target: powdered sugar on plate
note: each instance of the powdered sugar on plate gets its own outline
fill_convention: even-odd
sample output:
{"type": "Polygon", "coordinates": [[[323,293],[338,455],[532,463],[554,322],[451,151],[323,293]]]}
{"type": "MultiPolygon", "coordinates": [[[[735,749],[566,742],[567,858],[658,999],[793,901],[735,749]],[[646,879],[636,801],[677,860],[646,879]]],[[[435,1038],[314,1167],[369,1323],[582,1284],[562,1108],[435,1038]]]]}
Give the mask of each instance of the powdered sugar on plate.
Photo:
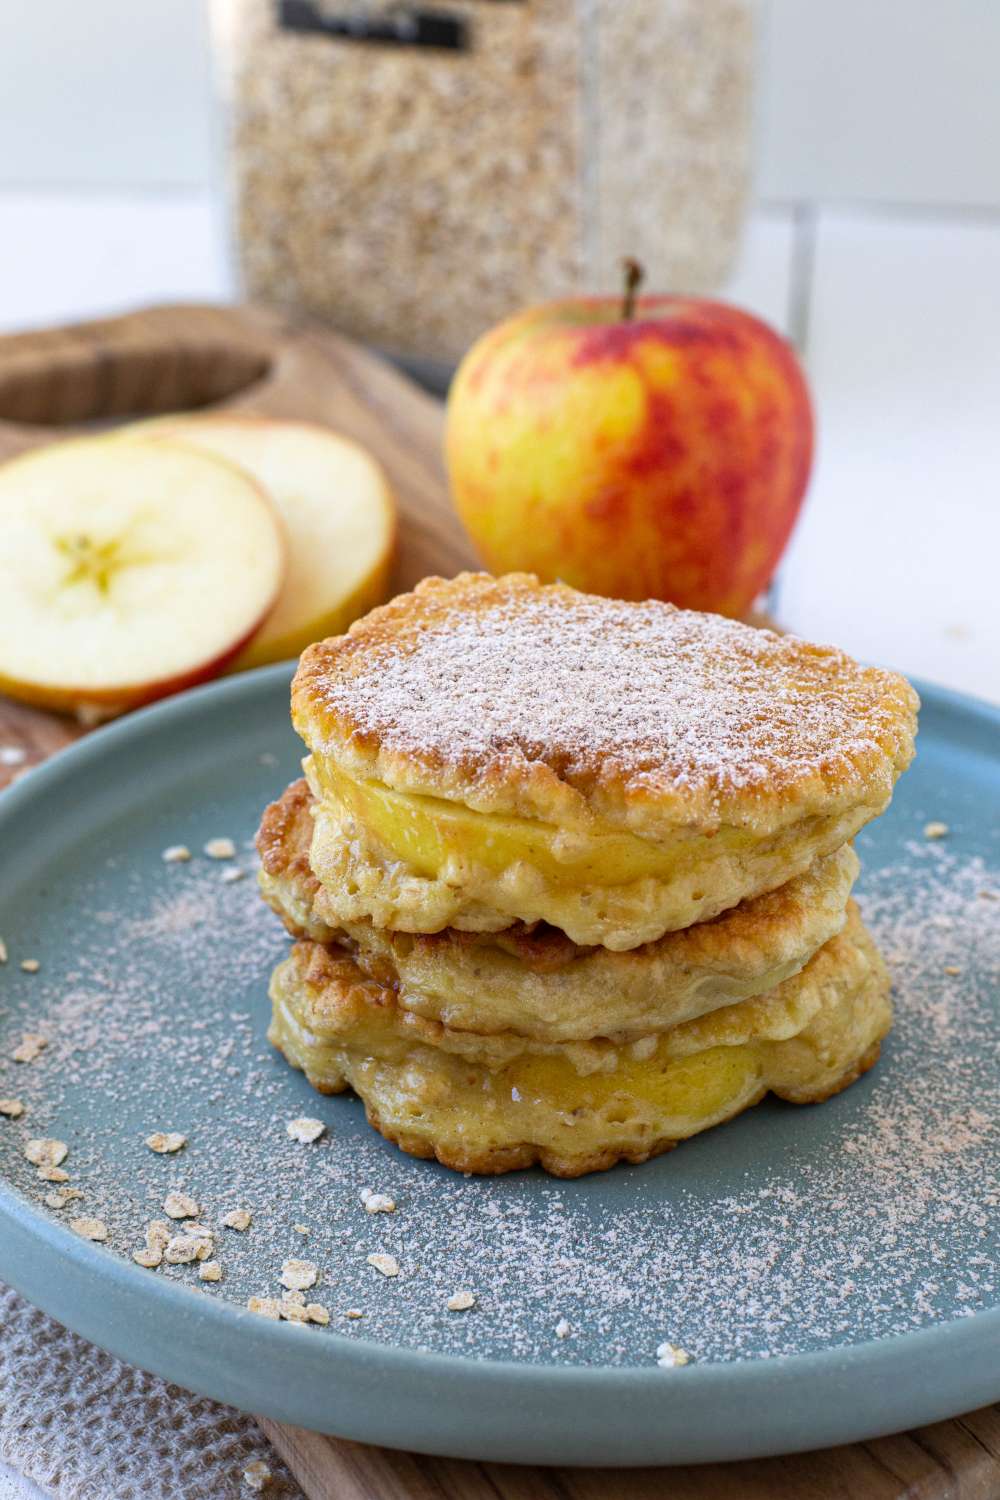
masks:
{"type": "MultiPolygon", "coordinates": [[[[110,828],[65,858],[40,897],[26,888],[4,929],[19,932],[44,962],[36,976],[5,970],[0,1008],[0,1094],[24,1101],[24,1117],[0,1119],[0,1173],[45,1213],[46,1188],[22,1153],[29,1137],[64,1141],[76,1218],[107,1225],[107,1252],[130,1258],[171,1190],[195,1199],[223,1279],[203,1287],[197,1261],[134,1271],[185,1283],[195,1294],[235,1303],[280,1296],[282,1266],[302,1252],[301,1224],[335,1333],[437,1351],[562,1364],[654,1365],[665,1338],[698,1363],[778,1355],[896,1334],[994,1306],[1000,1294],[996,1232],[1000,1208],[1000,1139],[997,1120],[1000,873],[964,851],[958,818],[948,840],[924,840],[925,810],[868,847],[860,899],[895,976],[897,1023],[880,1067],[846,1094],[815,1109],[769,1104],[649,1165],[566,1183],[528,1173],[492,1180],[465,1178],[403,1156],[368,1129],[357,1101],[319,1097],[266,1044],[268,974],[288,942],[249,880],[225,885],[210,860],[165,867],[160,855],[177,812],[110,828]],[[143,1143],[165,1121],[188,1140],[178,1155],[156,1155],[143,1143]],[[44,1033],[50,1043],[28,1068],[9,1059],[25,1031],[44,1033]],[[308,1148],[288,1136],[288,1121],[321,1116],[327,1131],[308,1148]],[[358,1205],[373,1183],[398,1206],[395,1213],[365,1214],[358,1205]],[[457,1316],[447,1302],[463,1288],[475,1288],[475,1313],[457,1316]],[[234,1204],[253,1219],[244,1233],[222,1232],[234,1204]],[[400,1274],[377,1275],[368,1260],[390,1256],[400,1274]]],[[[246,840],[263,797],[258,783],[204,818],[246,840]]],[[[177,832],[200,848],[198,824],[185,822],[177,832]]]]}

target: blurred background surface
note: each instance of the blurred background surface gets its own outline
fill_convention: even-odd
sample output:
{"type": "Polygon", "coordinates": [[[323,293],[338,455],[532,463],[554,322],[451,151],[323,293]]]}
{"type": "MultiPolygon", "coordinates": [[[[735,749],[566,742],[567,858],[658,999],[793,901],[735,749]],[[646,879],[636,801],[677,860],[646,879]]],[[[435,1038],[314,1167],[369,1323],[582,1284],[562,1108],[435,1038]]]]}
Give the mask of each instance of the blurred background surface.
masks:
{"type": "MultiPolygon", "coordinates": [[[[802,520],[780,574],[776,612],[791,628],[954,687],[1000,700],[1000,614],[996,573],[1000,539],[1000,172],[999,7],[990,0],[840,0],[762,0],[757,10],[752,202],[735,271],[720,292],[786,331],[804,356],[819,411],[819,456],[802,520]]],[[[213,85],[209,20],[202,0],[51,0],[44,6],[9,0],[0,66],[0,330],[11,330],[109,313],[150,301],[236,298],[237,284],[227,240],[222,112],[213,85]]]]}

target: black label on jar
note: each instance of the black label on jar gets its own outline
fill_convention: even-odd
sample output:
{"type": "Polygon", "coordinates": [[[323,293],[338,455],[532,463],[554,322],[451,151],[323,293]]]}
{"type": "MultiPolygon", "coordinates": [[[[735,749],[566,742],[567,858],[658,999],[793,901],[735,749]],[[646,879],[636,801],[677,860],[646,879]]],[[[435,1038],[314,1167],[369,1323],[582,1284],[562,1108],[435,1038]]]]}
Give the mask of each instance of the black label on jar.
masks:
{"type": "Polygon", "coordinates": [[[359,7],[328,7],[313,0],[279,0],[278,15],[280,28],[295,32],[320,34],[341,40],[373,44],[432,48],[455,51],[464,50],[469,46],[469,29],[464,18],[453,12],[408,5],[397,5],[377,11],[359,7]]]}

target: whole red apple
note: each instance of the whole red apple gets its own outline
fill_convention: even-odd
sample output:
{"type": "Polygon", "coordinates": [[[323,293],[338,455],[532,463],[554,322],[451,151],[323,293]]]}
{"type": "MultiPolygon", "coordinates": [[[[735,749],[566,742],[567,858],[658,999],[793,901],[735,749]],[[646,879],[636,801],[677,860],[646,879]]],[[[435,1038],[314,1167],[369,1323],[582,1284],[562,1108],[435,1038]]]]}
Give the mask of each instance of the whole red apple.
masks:
{"type": "Polygon", "coordinates": [[[789,342],[750,314],[715,301],[674,296],[633,297],[637,272],[631,268],[625,297],[566,300],[524,311],[485,334],[467,354],[454,380],[447,407],[446,454],[455,506],[484,562],[494,573],[521,569],[592,592],[629,599],[662,598],[686,607],[741,616],[769,582],[789,536],[805,492],[812,456],[813,422],[806,380],[789,342]]]}

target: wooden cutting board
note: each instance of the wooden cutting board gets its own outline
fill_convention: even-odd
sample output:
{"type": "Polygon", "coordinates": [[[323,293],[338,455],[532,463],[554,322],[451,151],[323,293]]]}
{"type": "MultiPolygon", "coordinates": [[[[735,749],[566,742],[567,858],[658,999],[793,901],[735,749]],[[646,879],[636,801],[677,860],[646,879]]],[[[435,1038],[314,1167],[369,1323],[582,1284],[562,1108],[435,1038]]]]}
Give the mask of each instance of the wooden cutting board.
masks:
{"type": "MultiPolygon", "coordinates": [[[[182,306],[155,308],[116,319],[0,338],[0,458],[118,419],[218,404],[242,410],[323,422],[365,444],[384,464],[400,505],[401,537],[394,582],[397,592],[430,573],[451,574],[476,563],[449,504],[441,459],[442,406],[378,357],[310,320],[257,309],[182,306]]],[[[650,1500],[670,1493],[701,1500],[993,1500],[1000,1498],[1000,1405],[898,1437],[782,1459],[681,1469],[629,1471],[545,1470],[449,1461],[362,1447],[264,1420],[261,1424],[312,1500],[540,1500],[547,1496],[571,1500],[650,1500]]],[[[28,767],[85,732],[73,722],[0,699],[0,745],[24,749],[28,767]]],[[[23,769],[0,767],[0,788],[23,769]]]]}

